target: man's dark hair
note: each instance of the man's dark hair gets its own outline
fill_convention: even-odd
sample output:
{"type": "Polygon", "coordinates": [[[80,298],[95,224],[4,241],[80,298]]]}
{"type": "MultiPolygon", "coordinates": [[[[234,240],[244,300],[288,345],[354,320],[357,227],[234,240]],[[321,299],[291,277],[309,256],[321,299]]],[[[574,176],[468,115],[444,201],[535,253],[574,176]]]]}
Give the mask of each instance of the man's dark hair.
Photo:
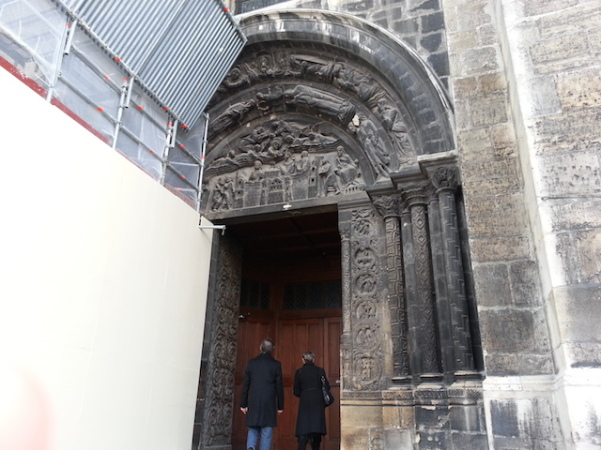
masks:
{"type": "Polygon", "coordinates": [[[275,347],[275,346],[272,340],[268,338],[267,338],[265,339],[264,339],[260,346],[260,350],[265,353],[272,353],[272,352],[275,347]]]}

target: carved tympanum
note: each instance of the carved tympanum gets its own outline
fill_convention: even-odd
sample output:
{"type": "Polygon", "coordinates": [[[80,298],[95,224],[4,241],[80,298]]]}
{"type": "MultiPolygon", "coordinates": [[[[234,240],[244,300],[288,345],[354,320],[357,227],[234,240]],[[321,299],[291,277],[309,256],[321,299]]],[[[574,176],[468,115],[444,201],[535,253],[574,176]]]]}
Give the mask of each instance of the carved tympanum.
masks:
{"type": "Polygon", "coordinates": [[[350,194],[365,188],[397,171],[417,154],[412,145],[411,131],[399,100],[392,97],[388,88],[377,76],[356,65],[353,59],[342,54],[333,60],[325,58],[313,49],[306,52],[275,47],[251,52],[233,67],[219,89],[210,106],[209,148],[204,175],[203,210],[216,212],[350,194]]]}

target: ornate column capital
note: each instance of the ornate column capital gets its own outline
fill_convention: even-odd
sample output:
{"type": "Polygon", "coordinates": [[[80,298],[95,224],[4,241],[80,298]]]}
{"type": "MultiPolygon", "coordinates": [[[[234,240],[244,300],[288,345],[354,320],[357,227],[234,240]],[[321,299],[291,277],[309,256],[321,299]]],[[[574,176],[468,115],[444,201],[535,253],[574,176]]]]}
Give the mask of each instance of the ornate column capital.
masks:
{"type": "Polygon", "coordinates": [[[374,199],[373,203],[378,212],[386,219],[393,217],[400,217],[399,208],[399,197],[383,196],[374,199]]]}
{"type": "Polygon", "coordinates": [[[455,191],[458,185],[458,178],[457,167],[453,166],[440,166],[433,170],[429,173],[430,179],[437,192],[437,193],[444,190],[455,191]]]}
{"type": "Polygon", "coordinates": [[[418,205],[427,205],[427,204],[434,191],[432,186],[429,182],[418,185],[406,188],[402,190],[402,198],[406,207],[412,207],[418,205]]]}

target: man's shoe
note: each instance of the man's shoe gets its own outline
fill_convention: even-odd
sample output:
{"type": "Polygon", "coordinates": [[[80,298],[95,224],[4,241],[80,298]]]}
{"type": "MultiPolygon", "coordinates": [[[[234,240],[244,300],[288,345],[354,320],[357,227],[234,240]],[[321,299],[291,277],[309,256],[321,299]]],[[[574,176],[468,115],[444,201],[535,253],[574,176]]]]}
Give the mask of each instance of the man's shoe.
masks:
{"type": "Polygon", "coordinates": [[[253,447],[249,447],[248,450],[255,450],[255,448],[253,447]]]}

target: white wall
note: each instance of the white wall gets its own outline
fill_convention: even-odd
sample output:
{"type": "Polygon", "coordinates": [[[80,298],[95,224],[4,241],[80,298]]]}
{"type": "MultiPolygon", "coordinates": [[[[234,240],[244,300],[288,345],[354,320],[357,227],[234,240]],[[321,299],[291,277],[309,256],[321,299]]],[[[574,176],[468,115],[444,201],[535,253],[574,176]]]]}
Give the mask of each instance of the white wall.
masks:
{"type": "Polygon", "coordinates": [[[15,450],[149,450],[190,449],[204,325],[211,231],[198,229],[199,216],[195,211],[1,68],[0,93],[4,107],[0,113],[2,130],[0,192],[0,448],[15,450]]]}

